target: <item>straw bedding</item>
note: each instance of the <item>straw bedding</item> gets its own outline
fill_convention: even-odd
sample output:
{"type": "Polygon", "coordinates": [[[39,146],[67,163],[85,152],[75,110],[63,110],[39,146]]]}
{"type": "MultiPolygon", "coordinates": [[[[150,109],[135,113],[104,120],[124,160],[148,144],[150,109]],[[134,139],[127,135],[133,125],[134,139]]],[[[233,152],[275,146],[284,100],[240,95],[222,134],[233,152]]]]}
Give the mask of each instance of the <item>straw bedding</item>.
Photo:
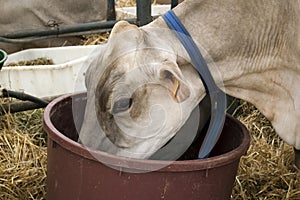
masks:
{"type": "Polygon", "coordinates": [[[42,129],[42,117],[43,109],[14,114],[8,114],[4,116],[0,116],[0,199],[45,199],[46,195],[46,190],[45,186],[46,182],[46,166],[47,162],[46,143],[46,136],[42,129]]]}
{"type": "Polygon", "coordinates": [[[235,112],[234,116],[242,122],[246,126],[250,133],[251,137],[251,144],[247,153],[244,157],[242,157],[238,173],[232,195],[232,199],[260,199],[281,200],[286,199],[293,200],[300,199],[300,175],[297,169],[294,165],[294,155],[293,148],[282,141],[276,134],[269,121],[252,105],[243,101],[240,107],[235,112]]]}
{"type": "MultiPolygon", "coordinates": [[[[233,115],[243,123],[249,129],[251,136],[251,145],[246,155],[241,158],[240,165],[232,193],[231,199],[236,200],[250,200],[254,199],[265,200],[300,200],[300,174],[293,164],[294,155],[293,148],[284,143],[276,134],[269,121],[253,106],[246,102],[241,101],[239,106],[235,111],[233,115]]],[[[43,109],[13,114],[7,114],[0,117],[0,199],[46,199],[46,170],[47,160],[46,141],[47,137],[45,133],[42,129],[42,121],[43,109]]],[[[87,36],[85,40],[82,44],[98,44],[106,41],[108,34],[98,35],[87,36]]],[[[127,6],[133,5],[132,1],[120,0],[118,4],[127,6]]]]}
{"type": "MultiPolygon", "coordinates": [[[[296,200],[300,199],[300,176],[293,164],[293,148],[284,143],[275,133],[268,120],[253,106],[243,101],[240,107],[236,110],[234,115],[243,123],[244,123],[250,132],[252,138],[251,145],[246,155],[242,157],[232,194],[232,199],[237,200],[259,199],[284,200],[282,199],[296,200]]],[[[24,112],[0,116],[0,199],[46,199],[46,166],[47,162],[46,143],[46,135],[42,129],[42,119],[43,109],[24,112]]]]}

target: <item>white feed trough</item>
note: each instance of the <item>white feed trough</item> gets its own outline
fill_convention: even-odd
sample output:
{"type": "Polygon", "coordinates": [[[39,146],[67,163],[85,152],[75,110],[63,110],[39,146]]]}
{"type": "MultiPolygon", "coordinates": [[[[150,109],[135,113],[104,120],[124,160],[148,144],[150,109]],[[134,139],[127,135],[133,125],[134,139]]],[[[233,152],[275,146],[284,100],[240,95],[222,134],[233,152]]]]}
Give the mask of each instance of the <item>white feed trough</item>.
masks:
{"type": "Polygon", "coordinates": [[[8,55],[8,58],[4,65],[21,61],[33,60],[39,58],[48,58],[53,60],[54,64],[52,65],[19,66],[10,67],[4,66],[0,72],[0,89],[4,88],[16,91],[21,91],[39,97],[44,97],[53,96],[80,91],[85,91],[84,78],[84,71],[81,70],[85,61],[90,54],[97,46],[79,46],[61,47],[49,48],[29,49],[8,55]]]}

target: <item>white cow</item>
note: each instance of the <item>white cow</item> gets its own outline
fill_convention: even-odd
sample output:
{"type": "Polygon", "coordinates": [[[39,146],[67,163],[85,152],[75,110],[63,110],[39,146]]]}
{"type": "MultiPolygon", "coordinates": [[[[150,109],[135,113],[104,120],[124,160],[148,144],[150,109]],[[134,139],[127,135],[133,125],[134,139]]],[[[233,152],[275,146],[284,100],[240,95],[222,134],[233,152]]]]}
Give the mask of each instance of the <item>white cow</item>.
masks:
{"type": "MultiPolygon", "coordinates": [[[[106,19],[107,0],[81,0],[77,1],[69,0],[46,0],[48,1],[40,0],[10,0],[1,2],[0,11],[1,15],[0,20],[0,36],[10,33],[14,33],[26,31],[43,30],[47,30],[56,29],[62,26],[74,25],[80,23],[92,22],[104,20],[106,19]]],[[[0,47],[10,53],[16,51],[26,48],[38,47],[59,46],[77,44],[81,38],[77,37],[67,38],[57,38],[25,43],[0,43],[0,47]]]]}
{"type": "MultiPolygon", "coordinates": [[[[171,32],[163,19],[159,18],[149,24],[139,28],[126,22],[119,22],[113,29],[108,43],[97,52],[88,70],[86,82],[88,98],[84,124],[80,134],[80,141],[90,147],[129,157],[147,158],[154,152],[165,144],[185,122],[193,109],[201,100],[205,94],[204,88],[196,72],[190,63],[190,59],[185,50],[175,35],[171,32]]],[[[190,33],[204,55],[214,79],[222,90],[228,94],[245,100],[253,104],[269,119],[281,138],[289,144],[300,150],[300,94],[299,88],[300,82],[300,2],[294,0],[288,1],[270,0],[266,1],[254,0],[249,1],[231,0],[226,1],[212,0],[186,0],[173,10],[190,33]]],[[[300,166],[299,158],[297,165],[300,166]]]]}

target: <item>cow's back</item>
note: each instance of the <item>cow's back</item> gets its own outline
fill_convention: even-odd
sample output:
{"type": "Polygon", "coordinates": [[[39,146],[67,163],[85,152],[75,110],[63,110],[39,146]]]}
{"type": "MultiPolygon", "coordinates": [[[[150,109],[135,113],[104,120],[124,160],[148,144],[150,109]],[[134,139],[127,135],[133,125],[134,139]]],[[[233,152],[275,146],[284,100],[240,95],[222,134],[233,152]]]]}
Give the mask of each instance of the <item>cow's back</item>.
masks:
{"type": "Polygon", "coordinates": [[[262,1],[258,0],[244,1],[237,0],[221,1],[215,0],[205,1],[187,0],[175,8],[175,12],[191,34],[194,40],[209,52],[210,56],[215,60],[219,60],[229,55],[239,55],[243,49],[248,54],[253,56],[257,53],[266,52],[257,50],[258,46],[265,48],[272,48],[281,45],[278,41],[289,42],[285,45],[293,49],[293,51],[299,50],[300,44],[300,9],[299,0],[295,1],[282,1],[276,0],[262,1]]]}

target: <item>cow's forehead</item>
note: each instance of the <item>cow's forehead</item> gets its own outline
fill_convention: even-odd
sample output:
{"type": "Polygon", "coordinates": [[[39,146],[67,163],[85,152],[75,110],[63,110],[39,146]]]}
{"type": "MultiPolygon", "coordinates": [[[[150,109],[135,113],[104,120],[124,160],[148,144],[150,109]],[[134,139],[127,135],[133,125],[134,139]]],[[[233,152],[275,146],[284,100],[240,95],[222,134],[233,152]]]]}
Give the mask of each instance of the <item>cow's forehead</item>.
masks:
{"type": "MultiPolygon", "coordinates": [[[[145,29],[141,29],[138,30],[137,29],[121,32],[116,34],[108,40],[107,51],[108,59],[119,59],[126,62],[134,62],[138,63],[153,59],[157,60],[163,57],[176,57],[169,54],[174,54],[174,50],[169,47],[171,46],[166,45],[162,38],[157,38],[154,40],[151,36],[152,32],[157,31],[161,32],[161,29],[156,30],[156,29],[151,30],[145,29]],[[151,32],[151,34],[148,33],[151,32]]],[[[167,29],[169,32],[171,30],[167,29]]]]}

